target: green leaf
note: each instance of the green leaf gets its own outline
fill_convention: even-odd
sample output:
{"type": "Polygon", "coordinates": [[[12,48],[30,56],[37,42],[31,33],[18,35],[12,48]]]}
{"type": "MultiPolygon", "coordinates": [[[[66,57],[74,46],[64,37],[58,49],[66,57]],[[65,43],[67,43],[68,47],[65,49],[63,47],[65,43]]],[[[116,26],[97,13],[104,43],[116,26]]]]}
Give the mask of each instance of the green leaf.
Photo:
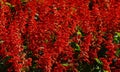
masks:
{"type": "Polygon", "coordinates": [[[118,44],[120,43],[120,33],[119,32],[115,32],[114,38],[114,42],[118,44]]]}
{"type": "Polygon", "coordinates": [[[77,68],[78,71],[81,72],[90,72],[91,70],[91,65],[89,63],[85,62],[79,62],[81,63],[77,63],[79,64],[77,68]]]}
{"type": "Polygon", "coordinates": [[[76,44],[75,52],[76,51],[80,51],[80,48],[78,44],[76,44]]]}
{"type": "Polygon", "coordinates": [[[116,50],[116,54],[114,54],[118,57],[119,57],[120,53],[120,48],[116,50]]]}
{"type": "Polygon", "coordinates": [[[5,2],[5,4],[12,8],[15,7],[15,6],[8,2],[5,2]]]}
{"type": "Polygon", "coordinates": [[[77,35],[81,35],[83,34],[79,31],[81,30],[78,30],[77,35]]]}
{"type": "Polygon", "coordinates": [[[48,39],[45,39],[45,43],[48,43],[49,42],[48,39]]]}
{"type": "Polygon", "coordinates": [[[85,36],[85,34],[83,32],[81,27],[77,26],[76,25],[77,35],[85,36]]]}
{"type": "Polygon", "coordinates": [[[70,64],[66,63],[61,64],[64,66],[68,66],[70,64]]]}
{"type": "Polygon", "coordinates": [[[95,60],[98,64],[102,65],[103,63],[97,58],[95,58],[95,60]]]}
{"type": "Polygon", "coordinates": [[[119,37],[120,37],[120,32],[115,32],[119,37]]]}
{"type": "Polygon", "coordinates": [[[23,48],[26,49],[27,49],[27,46],[23,45],[23,48]]]}
{"type": "Polygon", "coordinates": [[[28,0],[21,0],[22,4],[24,2],[28,2],[28,0]]]}
{"type": "Polygon", "coordinates": [[[101,68],[98,66],[95,68],[98,70],[101,68]]]}
{"type": "Polygon", "coordinates": [[[12,57],[8,56],[7,57],[3,59],[0,63],[1,64],[3,64],[8,61],[8,60],[12,57]]]}
{"type": "Polygon", "coordinates": [[[74,42],[72,42],[70,43],[71,47],[75,49],[75,51],[80,51],[80,46],[76,43],[74,42]]]}
{"type": "Polygon", "coordinates": [[[107,70],[103,70],[103,72],[109,72],[107,70]]]}

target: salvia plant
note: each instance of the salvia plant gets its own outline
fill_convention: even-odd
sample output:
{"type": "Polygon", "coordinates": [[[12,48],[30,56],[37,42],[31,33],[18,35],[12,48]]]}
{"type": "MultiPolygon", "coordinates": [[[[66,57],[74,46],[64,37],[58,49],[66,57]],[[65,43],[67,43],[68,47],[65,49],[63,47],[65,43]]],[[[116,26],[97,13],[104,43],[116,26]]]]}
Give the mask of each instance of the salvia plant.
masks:
{"type": "Polygon", "coordinates": [[[0,0],[0,72],[120,72],[120,0],[0,0]]]}

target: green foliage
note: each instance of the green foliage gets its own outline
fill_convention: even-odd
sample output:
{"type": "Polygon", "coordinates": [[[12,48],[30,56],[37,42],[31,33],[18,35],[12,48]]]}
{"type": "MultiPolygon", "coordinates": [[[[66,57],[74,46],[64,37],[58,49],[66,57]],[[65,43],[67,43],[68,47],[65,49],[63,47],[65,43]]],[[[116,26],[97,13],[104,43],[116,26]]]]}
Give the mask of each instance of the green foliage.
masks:
{"type": "Polygon", "coordinates": [[[0,71],[3,72],[7,72],[7,69],[12,65],[10,64],[6,64],[6,62],[12,57],[9,56],[5,57],[5,58],[0,60],[0,71]]]}
{"type": "Polygon", "coordinates": [[[119,48],[116,50],[116,54],[115,54],[118,58],[120,54],[120,48],[119,48]]]}
{"type": "Polygon", "coordinates": [[[79,72],[106,72],[104,71],[108,72],[107,71],[102,69],[102,67],[103,63],[97,58],[93,59],[95,60],[94,64],[89,64],[86,62],[80,62],[78,68],[77,67],[78,71],[79,72]]]}
{"type": "Polygon", "coordinates": [[[91,70],[91,65],[86,62],[80,62],[78,67],[77,68],[79,72],[90,72],[91,70]]]}
{"type": "Polygon", "coordinates": [[[102,44],[101,47],[100,51],[97,53],[99,58],[102,57],[106,57],[107,56],[106,53],[108,51],[107,47],[106,49],[104,44],[102,44]]]}
{"type": "Polygon", "coordinates": [[[26,51],[27,47],[27,46],[23,45],[23,47],[26,51]]]}
{"type": "Polygon", "coordinates": [[[27,0],[21,0],[22,3],[27,2],[29,1],[27,0]]]}
{"type": "Polygon", "coordinates": [[[12,3],[6,2],[4,3],[9,6],[11,10],[11,12],[15,12],[15,5],[10,4],[12,3]]]}
{"type": "Polygon", "coordinates": [[[103,72],[109,72],[107,70],[103,70],[103,72]]]}
{"type": "Polygon", "coordinates": [[[33,72],[36,70],[36,66],[37,66],[36,62],[32,61],[32,66],[30,66],[30,70],[33,72]]]}
{"type": "Polygon", "coordinates": [[[3,64],[8,61],[8,60],[12,57],[8,56],[5,58],[1,61],[0,60],[0,64],[3,64]]]}
{"type": "Polygon", "coordinates": [[[79,26],[76,26],[77,34],[78,35],[85,36],[85,35],[82,30],[79,26]]]}
{"type": "Polygon", "coordinates": [[[9,6],[11,8],[15,7],[15,6],[8,2],[5,2],[5,4],[9,6]]]}
{"type": "Polygon", "coordinates": [[[77,32],[77,35],[82,35],[82,34],[79,29],[77,32]]]}
{"type": "Polygon", "coordinates": [[[73,42],[70,43],[70,44],[72,48],[74,48],[75,51],[79,52],[80,51],[80,47],[77,43],[73,42]]]}
{"type": "Polygon", "coordinates": [[[114,38],[114,42],[118,44],[120,43],[120,33],[119,32],[115,32],[114,38]]]}
{"type": "Polygon", "coordinates": [[[66,63],[62,63],[63,66],[68,66],[70,64],[66,63]]]}
{"type": "Polygon", "coordinates": [[[102,65],[103,63],[97,58],[95,58],[95,60],[98,64],[102,65]]]}

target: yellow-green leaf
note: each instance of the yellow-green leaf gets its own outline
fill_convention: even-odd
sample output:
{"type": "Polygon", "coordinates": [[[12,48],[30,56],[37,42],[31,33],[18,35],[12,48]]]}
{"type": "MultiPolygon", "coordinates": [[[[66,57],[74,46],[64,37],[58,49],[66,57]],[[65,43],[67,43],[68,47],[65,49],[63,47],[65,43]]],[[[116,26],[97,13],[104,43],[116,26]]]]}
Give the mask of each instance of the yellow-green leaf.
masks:
{"type": "Polygon", "coordinates": [[[5,4],[11,7],[15,7],[15,6],[8,2],[5,2],[5,4]]]}
{"type": "Polygon", "coordinates": [[[66,63],[61,64],[64,66],[68,66],[70,64],[66,63]]]}
{"type": "Polygon", "coordinates": [[[95,60],[98,64],[102,65],[102,62],[97,58],[95,58],[95,60]]]}

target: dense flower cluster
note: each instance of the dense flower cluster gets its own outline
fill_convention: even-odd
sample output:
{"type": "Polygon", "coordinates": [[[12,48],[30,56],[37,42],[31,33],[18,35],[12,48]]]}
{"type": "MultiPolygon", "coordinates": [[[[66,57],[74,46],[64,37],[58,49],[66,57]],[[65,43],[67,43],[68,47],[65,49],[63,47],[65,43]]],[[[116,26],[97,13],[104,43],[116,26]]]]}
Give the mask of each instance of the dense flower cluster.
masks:
{"type": "Polygon", "coordinates": [[[120,0],[0,0],[0,72],[120,72],[120,0]]]}

